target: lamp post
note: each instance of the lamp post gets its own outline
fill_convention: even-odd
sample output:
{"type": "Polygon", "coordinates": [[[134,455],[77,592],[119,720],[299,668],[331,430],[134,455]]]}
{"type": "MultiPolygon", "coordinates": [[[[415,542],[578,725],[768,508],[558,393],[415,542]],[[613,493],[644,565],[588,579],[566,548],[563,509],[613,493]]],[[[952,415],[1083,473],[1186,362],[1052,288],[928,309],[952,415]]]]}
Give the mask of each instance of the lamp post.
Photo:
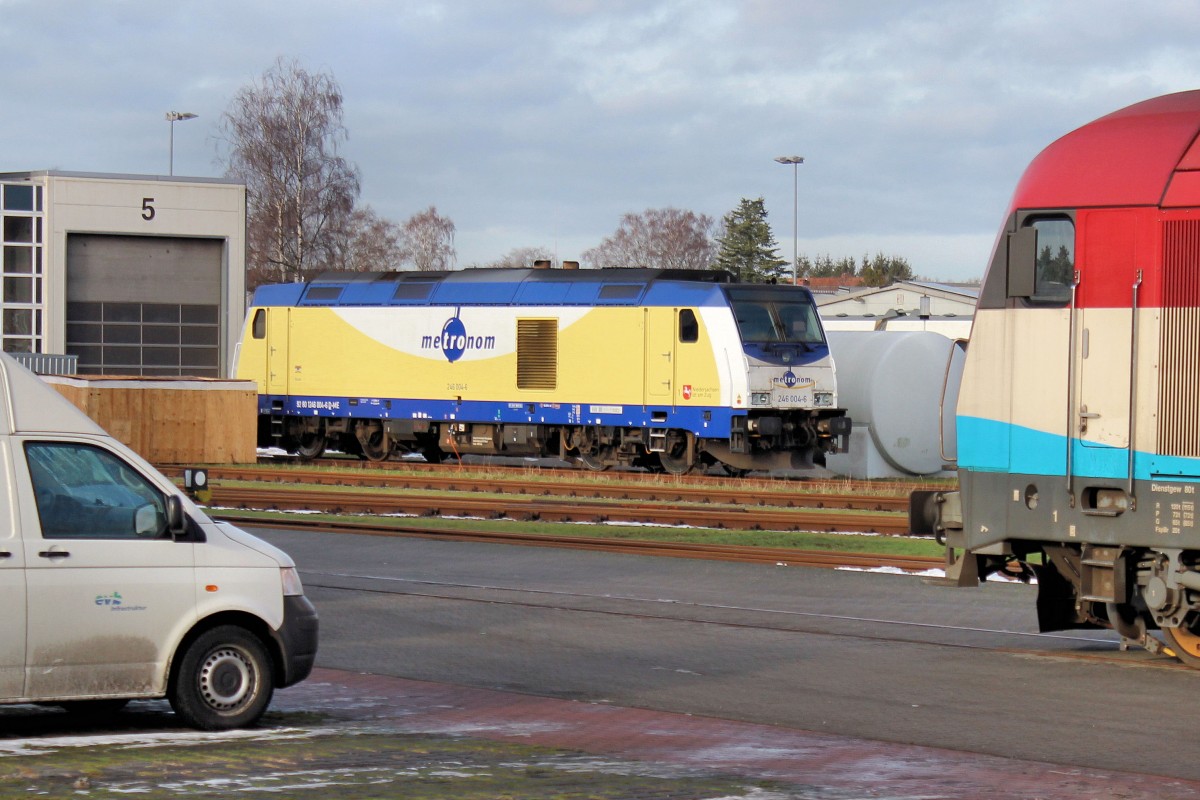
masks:
{"type": "Polygon", "coordinates": [[[199,115],[189,112],[181,112],[171,111],[166,113],[165,118],[170,124],[169,151],[169,175],[173,177],[173,126],[176,121],[184,121],[196,118],[199,115]]]}
{"type": "Polygon", "coordinates": [[[798,166],[804,162],[804,156],[782,156],[775,158],[775,162],[793,166],[794,176],[794,239],[792,269],[792,282],[794,286],[797,282],[798,270],[798,166]]]}

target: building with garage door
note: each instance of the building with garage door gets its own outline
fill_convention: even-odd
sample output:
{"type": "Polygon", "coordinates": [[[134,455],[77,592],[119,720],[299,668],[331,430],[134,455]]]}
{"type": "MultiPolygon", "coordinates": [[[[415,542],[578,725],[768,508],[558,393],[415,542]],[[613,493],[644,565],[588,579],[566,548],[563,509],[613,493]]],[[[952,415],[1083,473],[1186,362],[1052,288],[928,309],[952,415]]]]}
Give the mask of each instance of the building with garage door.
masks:
{"type": "Polygon", "coordinates": [[[229,374],[244,313],[246,203],[243,183],[214,179],[43,171],[0,173],[0,242],[3,270],[0,286],[0,346],[7,352],[60,353],[76,356],[78,374],[223,377],[229,374]]]}

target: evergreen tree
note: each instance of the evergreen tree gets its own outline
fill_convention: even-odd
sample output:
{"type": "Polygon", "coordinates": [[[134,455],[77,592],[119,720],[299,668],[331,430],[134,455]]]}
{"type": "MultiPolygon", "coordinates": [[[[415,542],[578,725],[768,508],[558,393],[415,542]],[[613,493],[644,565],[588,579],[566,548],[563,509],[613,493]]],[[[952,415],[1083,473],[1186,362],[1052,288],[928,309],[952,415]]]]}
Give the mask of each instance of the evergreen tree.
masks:
{"type": "Polygon", "coordinates": [[[718,240],[720,246],[715,267],[730,272],[738,282],[775,282],[783,278],[790,280],[790,274],[783,269],[789,262],[778,258],[776,243],[768,223],[764,199],[760,197],[754,200],[742,198],[738,207],[723,218],[723,231],[718,240]]]}
{"type": "Polygon", "coordinates": [[[914,274],[906,259],[896,256],[886,256],[878,252],[870,262],[864,255],[863,266],[859,273],[863,280],[865,286],[886,286],[899,281],[913,280],[914,274]]]}

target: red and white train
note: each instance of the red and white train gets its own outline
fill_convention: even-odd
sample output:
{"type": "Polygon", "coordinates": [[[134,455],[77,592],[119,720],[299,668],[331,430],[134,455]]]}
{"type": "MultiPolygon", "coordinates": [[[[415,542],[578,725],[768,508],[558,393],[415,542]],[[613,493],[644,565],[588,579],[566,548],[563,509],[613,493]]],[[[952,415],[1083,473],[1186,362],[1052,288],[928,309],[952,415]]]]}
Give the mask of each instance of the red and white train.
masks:
{"type": "Polygon", "coordinates": [[[1169,649],[1187,664],[1200,667],[1200,532],[1196,516],[1200,480],[1200,90],[1147,100],[1093,121],[1051,144],[1030,164],[1016,188],[981,289],[957,405],[959,492],[914,495],[913,530],[934,530],[953,547],[949,577],[966,586],[995,570],[1038,576],[1038,617],[1043,630],[1107,626],[1154,651],[1164,647],[1150,631],[1160,630],[1169,649]]]}

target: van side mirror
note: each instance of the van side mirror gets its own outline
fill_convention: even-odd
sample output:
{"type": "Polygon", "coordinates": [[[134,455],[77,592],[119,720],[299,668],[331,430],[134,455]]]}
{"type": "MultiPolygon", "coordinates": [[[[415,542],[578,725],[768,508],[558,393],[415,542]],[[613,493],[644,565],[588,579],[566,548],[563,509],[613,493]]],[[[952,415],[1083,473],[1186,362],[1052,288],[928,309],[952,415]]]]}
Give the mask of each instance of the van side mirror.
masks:
{"type": "Polygon", "coordinates": [[[166,508],[168,534],[177,539],[187,534],[189,529],[187,517],[184,512],[181,500],[178,495],[167,495],[166,508]]]}

